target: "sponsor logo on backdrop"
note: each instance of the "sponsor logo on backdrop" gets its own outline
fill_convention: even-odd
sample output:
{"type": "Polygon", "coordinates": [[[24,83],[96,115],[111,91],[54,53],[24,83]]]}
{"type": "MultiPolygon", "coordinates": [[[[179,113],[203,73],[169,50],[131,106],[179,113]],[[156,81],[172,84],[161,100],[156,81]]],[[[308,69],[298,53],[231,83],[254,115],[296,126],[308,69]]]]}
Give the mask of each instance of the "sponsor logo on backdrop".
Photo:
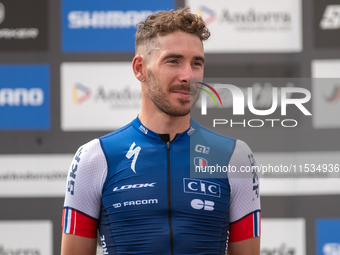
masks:
{"type": "Polygon", "coordinates": [[[270,255],[268,254],[297,255],[306,255],[306,236],[305,219],[300,218],[292,219],[287,219],[283,218],[279,219],[269,219],[263,218],[261,224],[261,254],[270,255]]]}
{"type": "Polygon", "coordinates": [[[298,52],[302,50],[302,14],[301,1],[291,0],[285,1],[247,0],[239,3],[231,0],[223,1],[213,0],[208,2],[201,0],[187,0],[185,4],[191,6],[192,10],[202,17],[206,22],[212,33],[211,37],[205,46],[206,52],[298,52]]]}
{"type": "Polygon", "coordinates": [[[145,20],[147,16],[160,10],[169,10],[175,8],[173,0],[143,2],[135,0],[130,1],[110,2],[106,2],[94,0],[85,0],[80,2],[76,0],[62,0],[62,48],[64,52],[113,52],[117,51],[130,52],[134,52],[134,35],[136,31],[136,26],[138,22],[145,20]]]}
{"type": "Polygon", "coordinates": [[[53,254],[53,225],[52,221],[46,220],[13,220],[9,221],[0,221],[0,254],[2,255],[13,254],[38,255],[42,254],[51,255],[53,254]],[[32,228],[34,230],[32,233],[32,228]]]}
{"type": "Polygon", "coordinates": [[[140,84],[133,74],[130,62],[105,62],[103,63],[63,63],[61,67],[62,81],[61,105],[62,109],[62,129],[66,131],[95,130],[113,130],[124,126],[137,116],[141,108],[141,95],[140,84]]]}
{"type": "Polygon", "coordinates": [[[332,219],[318,219],[316,222],[316,233],[317,239],[316,241],[317,255],[340,255],[340,231],[339,233],[340,225],[340,218],[336,218],[332,219]]]}
{"type": "Polygon", "coordinates": [[[1,120],[0,125],[0,130],[15,130],[50,129],[50,73],[48,65],[2,65],[0,68],[0,76],[2,81],[0,84],[0,116],[1,120]]]}
{"type": "Polygon", "coordinates": [[[4,5],[0,2],[0,24],[4,21],[5,15],[5,9],[4,5]]]}
{"type": "Polygon", "coordinates": [[[340,46],[340,5],[338,0],[314,0],[314,30],[315,46],[322,48],[334,47],[339,48],[340,46]]]}
{"type": "Polygon", "coordinates": [[[47,48],[47,0],[1,0],[0,5],[0,49],[3,51],[10,50],[46,50],[47,48]],[[18,11],[19,6],[22,11],[18,11]]]}
{"type": "Polygon", "coordinates": [[[197,10],[197,15],[198,15],[203,18],[204,21],[207,25],[216,20],[217,16],[216,12],[213,10],[207,7],[202,5],[197,10]]]}
{"type": "Polygon", "coordinates": [[[0,156],[1,173],[0,174],[0,197],[63,197],[65,193],[65,185],[68,172],[67,166],[71,163],[73,155],[60,155],[57,154],[53,155],[10,155],[0,156]]]}
{"type": "Polygon", "coordinates": [[[333,30],[340,29],[340,5],[328,5],[325,10],[322,20],[321,19],[320,25],[321,29],[326,30],[331,29],[329,30],[333,30]]]}
{"type": "Polygon", "coordinates": [[[340,118],[334,117],[339,115],[340,110],[340,60],[314,60],[312,63],[312,75],[314,78],[312,85],[313,98],[312,102],[313,110],[313,127],[319,129],[340,128],[340,118]],[[333,78],[338,76],[339,78],[333,78]]]}

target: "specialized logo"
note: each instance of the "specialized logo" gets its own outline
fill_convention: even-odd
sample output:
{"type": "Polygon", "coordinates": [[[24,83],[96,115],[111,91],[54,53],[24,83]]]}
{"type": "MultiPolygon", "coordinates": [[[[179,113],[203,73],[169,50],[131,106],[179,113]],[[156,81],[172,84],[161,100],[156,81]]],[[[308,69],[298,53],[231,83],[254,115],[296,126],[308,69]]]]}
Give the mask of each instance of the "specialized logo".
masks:
{"type": "Polygon", "coordinates": [[[195,157],[194,160],[194,164],[197,168],[198,167],[202,168],[207,166],[208,165],[208,161],[206,159],[199,157],[195,157]]]}
{"type": "Polygon", "coordinates": [[[217,17],[216,12],[214,10],[210,9],[205,6],[200,6],[197,11],[197,15],[203,18],[204,22],[208,25],[208,24],[213,22],[217,17]]]}
{"type": "Polygon", "coordinates": [[[5,9],[4,5],[0,2],[0,24],[4,21],[5,15],[5,9]]]}
{"type": "Polygon", "coordinates": [[[193,199],[191,202],[192,209],[193,207],[194,209],[199,210],[203,209],[209,211],[213,211],[214,209],[214,204],[216,204],[212,201],[205,200],[203,201],[199,199],[193,199]]]}
{"type": "Polygon", "coordinates": [[[328,96],[325,97],[326,99],[329,103],[334,103],[332,104],[337,103],[340,99],[340,85],[334,87],[332,93],[328,96]]]}
{"type": "Polygon", "coordinates": [[[323,17],[320,23],[320,28],[324,30],[333,30],[340,29],[340,5],[328,5],[325,10],[323,17]]]}
{"type": "Polygon", "coordinates": [[[208,154],[209,154],[210,148],[211,147],[207,147],[202,145],[197,144],[195,147],[195,151],[199,153],[208,154]]]}
{"type": "Polygon", "coordinates": [[[132,189],[146,188],[148,187],[153,188],[156,183],[156,182],[152,183],[138,184],[128,185],[124,185],[120,187],[116,187],[112,190],[115,191],[113,192],[118,191],[132,189]]]}
{"type": "Polygon", "coordinates": [[[129,151],[127,152],[126,156],[129,160],[133,155],[133,159],[131,163],[131,167],[132,171],[136,173],[135,169],[135,165],[139,154],[141,150],[141,146],[140,148],[139,146],[135,148],[135,141],[130,147],[129,151]]]}
{"type": "MultiPolygon", "coordinates": [[[[205,83],[199,82],[197,82],[197,83],[207,87],[212,91],[215,93],[218,98],[221,105],[222,107],[222,102],[220,97],[219,95],[213,87],[205,83]]],[[[210,95],[210,96],[213,100],[216,106],[217,106],[216,100],[215,99],[211,92],[210,92],[207,90],[203,88],[199,87],[196,87],[199,89],[204,91],[208,94],[210,95]]]]}
{"type": "Polygon", "coordinates": [[[217,197],[220,197],[221,193],[220,185],[219,184],[207,181],[195,179],[185,178],[183,178],[183,182],[184,192],[187,193],[191,193],[205,195],[217,197]]]}
{"type": "Polygon", "coordinates": [[[82,103],[91,97],[91,93],[90,89],[79,83],[73,86],[72,94],[73,98],[73,102],[77,104],[81,104],[82,103]]]}

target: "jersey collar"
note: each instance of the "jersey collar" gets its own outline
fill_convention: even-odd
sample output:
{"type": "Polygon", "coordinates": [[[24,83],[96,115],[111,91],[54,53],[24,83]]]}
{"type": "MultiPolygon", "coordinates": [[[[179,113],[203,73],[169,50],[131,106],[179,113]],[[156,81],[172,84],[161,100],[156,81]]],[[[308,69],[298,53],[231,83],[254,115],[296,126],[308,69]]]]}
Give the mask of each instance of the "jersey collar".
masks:
{"type": "MultiPolygon", "coordinates": [[[[137,116],[132,122],[133,127],[139,132],[147,136],[155,138],[160,139],[159,134],[154,132],[151,130],[150,130],[142,124],[137,116]]],[[[191,118],[190,121],[191,125],[190,126],[185,132],[177,134],[176,138],[175,140],[179,139],[183,139],[188,138],[195,133],[199,125],[196,121],[191,118]]]]}

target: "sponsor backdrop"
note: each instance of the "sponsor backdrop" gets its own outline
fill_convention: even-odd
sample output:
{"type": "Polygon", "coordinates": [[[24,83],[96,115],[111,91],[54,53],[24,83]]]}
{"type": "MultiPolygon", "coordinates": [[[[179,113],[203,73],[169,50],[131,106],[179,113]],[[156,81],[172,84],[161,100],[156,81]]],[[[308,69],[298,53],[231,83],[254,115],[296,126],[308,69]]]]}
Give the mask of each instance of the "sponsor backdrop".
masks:
{"type": "MultiPolygon", "coordinates": [[[[212,37],[205,45],[206,55],[205,78],[235,78],[245,99],[244,115],[234,117],[232,95],[219,90],[224,105],[216,109],[211,98],[206,96],[208,120],[201,113],[200,107],[193,108],[192,115],[203,124],[219,132],[246,141],[253,151],[257,164],[263,166],[292,167],[298,170],[314,168],[320,178],[314,178],[310,172],[291,175],[268,174],[261,177],[263,232],[261,254],[329,255],[340,254],[339,228],[340,214],[340,179],[329,170],[340,162],[340,0],[245,0],[239,1],[223,0],[203,1],[199,0],[133,1],[110,2],[102,0],[0,0],[0,205],[0,254],[60,254],[61,219],[67,172],[74,153],[81,144],[118,128],[127,123],[137,115],[141,105],[139,82],[132,76],[131,61],[134,55],[134,42],[135,24],[151,13],[188,5],[205,20],[212,32],[212,37]],[[267,110],[272,106],[271,93],[276,86],[281,94],[281,90],[301,87],[311,93],[311,98],[301,105],[312,115],[305,115],[297,105],[287,106],[287,115],[283,115],[280,99],[276,111],[269,115],[259,116],[253,112],[267,110]],[[247,88],[251,88],[253,108],[249,108],[247,88]],[[224,124],[213,127],[211,118],[221,119],[224,124]],[[293,123],[282,119],[295,119],[298,124],[293,127],[284,127],[293,123]],[[264,121],[264,127],[254,127],[264,121]],[[265,119],[279,119],[274,122],[265,119]]],[[[308,94],[288,93],[285,99],[298,100],[308,94]]],[[[103,254],[99,247],[98,254],[103,254]]]]}

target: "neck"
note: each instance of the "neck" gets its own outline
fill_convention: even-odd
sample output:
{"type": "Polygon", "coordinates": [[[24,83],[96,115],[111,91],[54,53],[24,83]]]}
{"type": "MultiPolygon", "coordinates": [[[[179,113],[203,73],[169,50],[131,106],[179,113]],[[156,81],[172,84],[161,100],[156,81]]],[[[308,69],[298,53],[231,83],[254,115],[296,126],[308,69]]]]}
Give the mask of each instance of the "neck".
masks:
{"type": "Polygon", "coordinates": [[[159,134],[170,134],[170,142],[175,138],[176,134],[181,133],[187,130],[190,126],[190,118],[189,114],[184,116],[171,116],[163,112],[159,111],[148,111],[142,108],[142,110],[139,116],[141,123],[149,129],[159,134]]]}

